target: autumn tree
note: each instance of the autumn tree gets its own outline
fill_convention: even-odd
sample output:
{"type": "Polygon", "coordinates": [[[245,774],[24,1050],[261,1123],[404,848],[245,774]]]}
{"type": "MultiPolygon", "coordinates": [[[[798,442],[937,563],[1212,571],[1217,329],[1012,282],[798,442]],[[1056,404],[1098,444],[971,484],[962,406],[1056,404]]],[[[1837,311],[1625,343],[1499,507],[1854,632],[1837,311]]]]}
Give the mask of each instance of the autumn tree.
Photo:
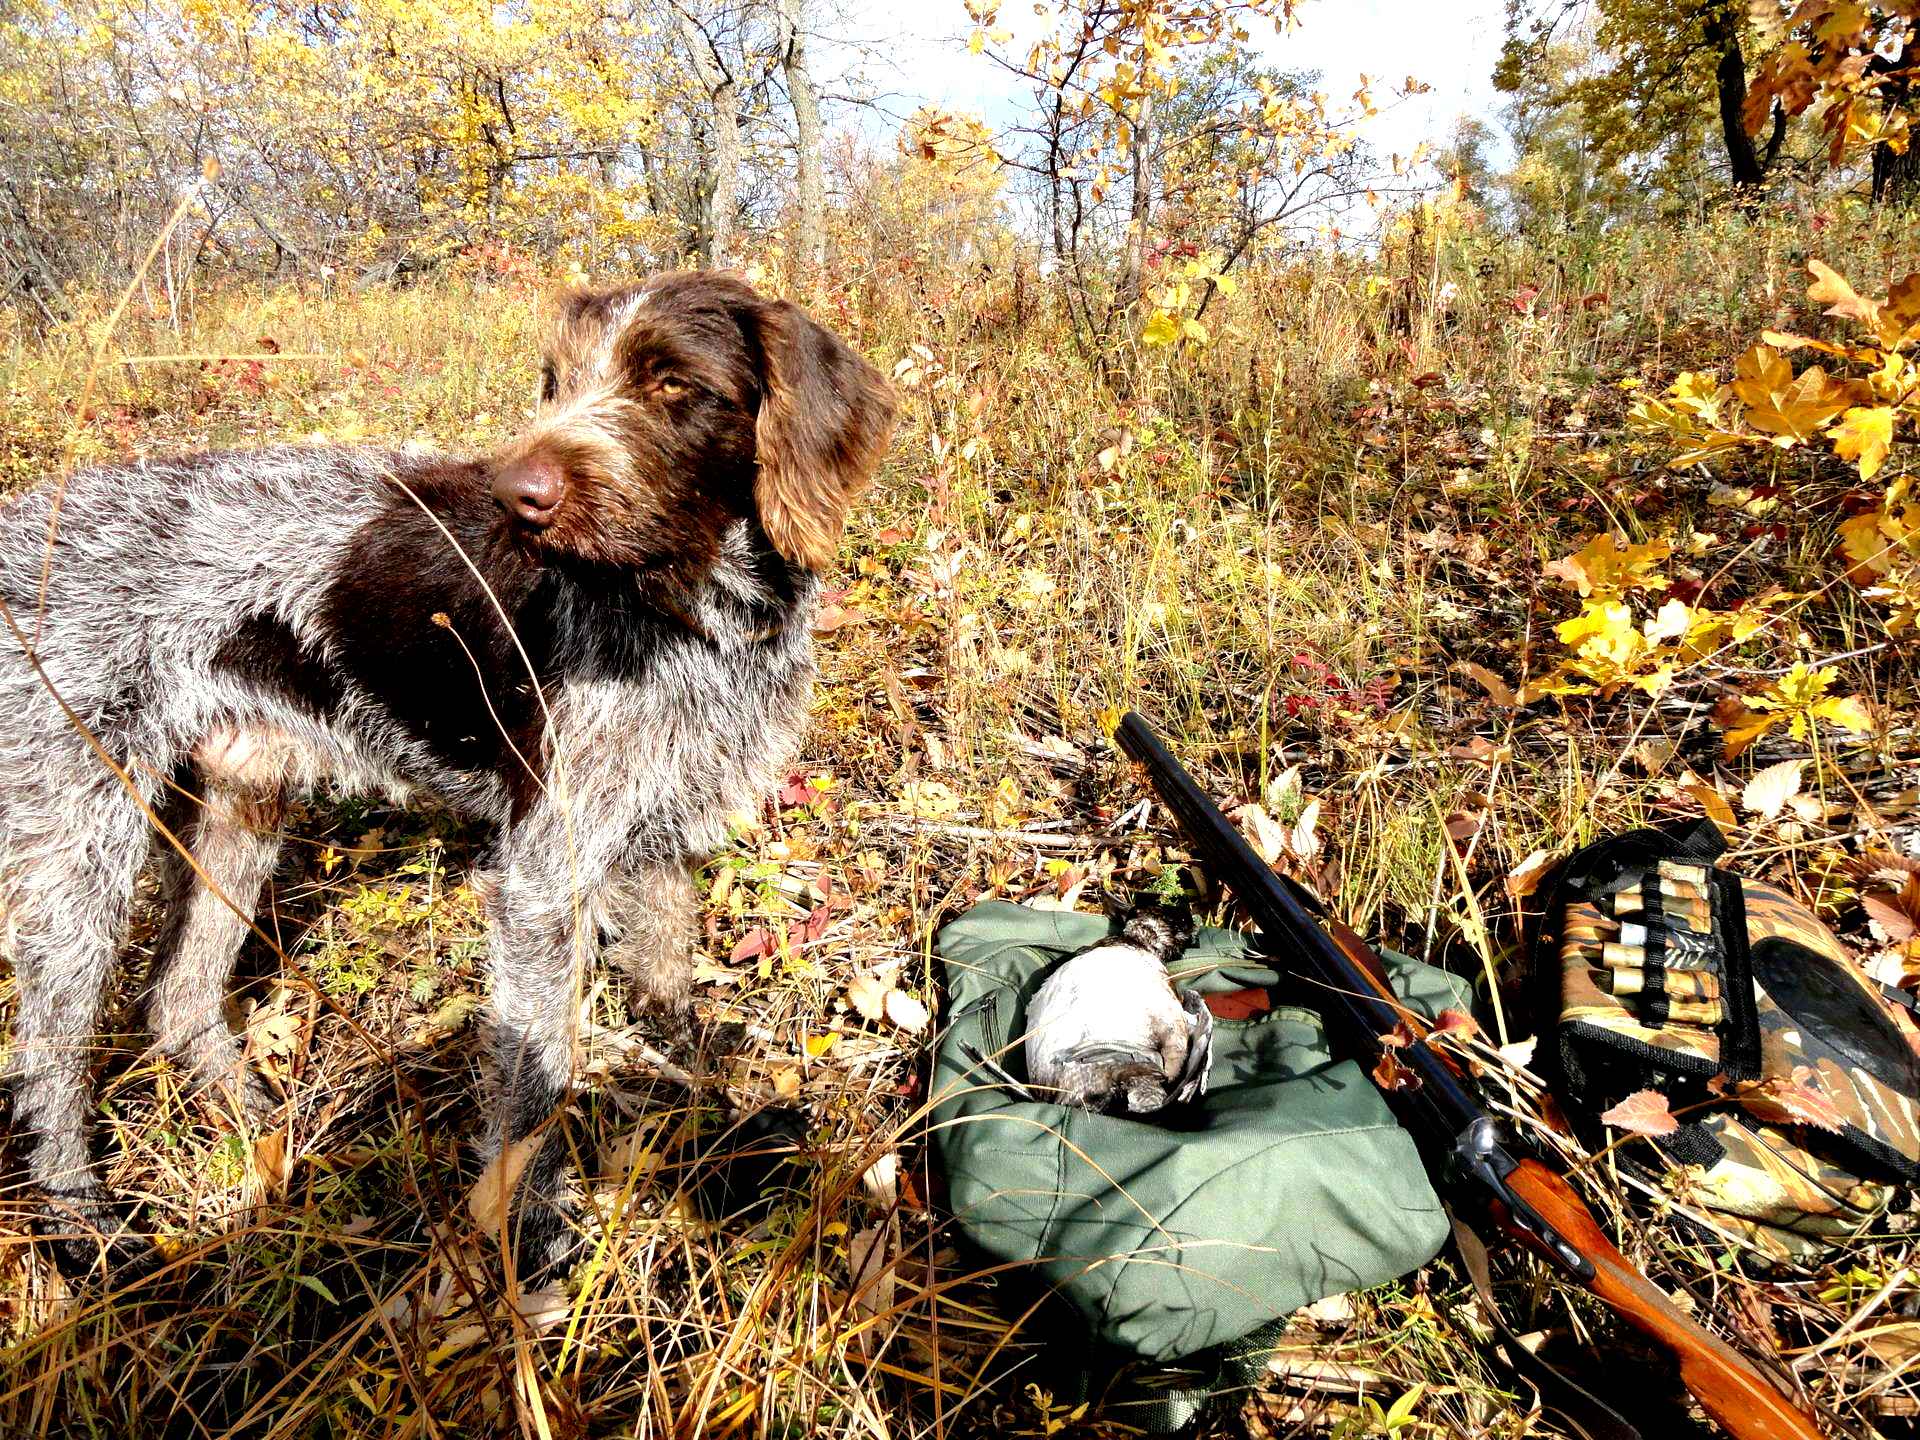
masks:
{"type": "Polygon", "coordinates": [[[778,0],[778,52],[795,124],[797,225],[795,231],[796,246],[804,263],[816,269],[825,263],[825,203],[822,173],[822,126],[819,97],[806,53],[806,0],[778,0]]]}
{"type": "Polygon", "coordinates": [[[1789,113],[1785,106],[1760,106],[1761,125],[1751,125],[1750,85],[1754,36],[1747,0],[1592,0],[1549,0],[1544,6],[1519,3],[1510,10],[1507,39],[1494,76],[1499,89],[1516,94],[1538,85],[1540,69],[1552,64],[1552,48],[1592,13],[1592,39],[1607,61],[1569,76],[1555,99],[1577,108],[1604,164],[1640,155],[1669,161],[1713,134],[1731,183],[1739,188],[1759,185],[1775,167],[1787,138],[1789,113]]]}
{"type": "Polygon", "coordinates": [[[1337,113],[1305,82],[1256,65],[1250,47],[1256,23],[1282,34],[1293,20],[1296,0],[1138,0],[1065,6],[1025,51],[1011,50],[1012,33],[1000,27],[996,0],[967,0],[973,51],[985,53],[1029,87],[1031,110],[1001,138],[1006,163],[1032,181],[1053,261],[1070,282],[1064,292],[1077,339],[1111,378],[1117,341],[1135,334],[1152,342],[1204,336],[1195,313],[1217,287],[1219,276],[1263,236],[1365,188],[1356,176],[1350,113],[1337,113]],[[1170,242],[1184,246],[1180,315],[1163,303],[1174,287],[1156,286],[1154,271],[1170,242]]]}
{"type": "Polygon", "coordinates": [[[1869,155],[1872,199],[1910,205],[1920,200],[1920,149],[1912,143],[1920,106],[1920,54],[1914,41],[1920,24],[1920,0],[1756,0],[1751,13],[1765,54],[1745,105],[1744,124],[1751,131],[1765,123],[1766,114],[1800,115],[1817,106],[1830,161],[1840,166],[1864,149],[1869,155]]]}

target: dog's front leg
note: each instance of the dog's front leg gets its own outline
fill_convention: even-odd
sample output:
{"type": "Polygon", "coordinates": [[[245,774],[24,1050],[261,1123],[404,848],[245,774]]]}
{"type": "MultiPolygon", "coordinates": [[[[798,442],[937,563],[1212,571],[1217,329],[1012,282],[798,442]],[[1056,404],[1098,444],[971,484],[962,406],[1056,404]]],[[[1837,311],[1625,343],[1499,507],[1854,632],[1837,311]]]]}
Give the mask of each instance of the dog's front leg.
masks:
{"type": "Polygon", "coordinates": [[[561,1268],[577,1246],[564,1194],[568,1170],[562,1123],[572,1081],[585,924],[574,890],[537,864],[512,859],[491,889],[489,1058],[494,1092],[487,1148],[489,1163],[481,1179],[476,1213],[508,1215],[506,1238],[510,1261],[524,1281],[539,1282],[561,1268]],[[486,1194],[486,1186],[497,1186],[507,1194],[486,1194]]]}
{"type": "Polygon", "coordinates": [[[691,999],[696,900],[688,862],[674,858],[661,861],[627,861],[596,897],[596,921],[604,942],[603,956],[627,981],[639,1009],[647,1014],[669,1044],[684,1045],[691,1041],[693,1028],[691,999]]]}

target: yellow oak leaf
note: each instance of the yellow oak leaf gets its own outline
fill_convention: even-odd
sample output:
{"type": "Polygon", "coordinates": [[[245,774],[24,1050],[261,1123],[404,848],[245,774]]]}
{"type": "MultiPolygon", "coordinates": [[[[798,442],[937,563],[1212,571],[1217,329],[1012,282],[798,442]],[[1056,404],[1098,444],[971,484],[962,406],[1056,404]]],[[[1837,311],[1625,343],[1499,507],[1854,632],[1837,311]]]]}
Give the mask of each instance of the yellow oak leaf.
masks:
{"type": "Polygon", "coordinates": [[[1867,734],[1873,729],[1873,720],[1864,697],[1856,695],[1842,698],[1838,697],[1823,699],[1811,707],[1811,714],[1819,719],[1825,720],[1855,734],[1867,734]]]}
{"type": "Polygon", "coordinates": [[[1746,418],[1753,427],[1772,436],[1774,444],[1786,448],[1811,440],[1820,427],[1847,408],[1853,393],[1850,388],[1833,382],[1820,366],[1812,366],[1762,402],[1750,401],[1746,418]]]}
{"type": "Polygon", "coordinates": [[[1829,266],[1817,259],[1808,259],[1807,269],[1813,281],[1807,292],[1809,300],[1829,307],[1824,312],[1830,317],[1854,319],[1877,331],[1880,310],[1879,304],[1860,296],[1847,281],[1829,266]]]}
{"type": "Polygon", "coordinates": [[[1775,396],[1784,390],[1793,378],[1790,363],[1774,348],[1765,344],[1756,344],[1743,353],[1737,361],[1733,390],[1741,401],[1751,407],[1771,406],[1775,396]]]}
{"type": "Polygon", "coordinates": [[[1840,421],[1827,432],[1840,459],[1855,461],[1862,481],[1871,480],[1885,464],[1891,449],[1895,412],[1891,406],[1849,408],[1840,421]]]}
{"type": "Polygon", "coordinates": [[[1582,597],[1610,596],[1634,589],[1664,589],[1668,581],[1652,569],[1671,555],[1671,546],[1662,540],[1620,548],[1613,534],[1609,532],[1594,536],[1577,554],[1550,562],[1543,573],[1573,586],[1582,597]]]}
{"type": "Polygon", "coordinates": [[[1584,657],[1609,660],[1622,665],[1635,657],[1645,644],[1644,638],[1634,625],[1631,611],[1624,603],[1613,601],[1589,601],[1579,614],[1555,627],[1560,641],[1584,657]]]}
{"type": "Polygon", "coordinates": [[[1152,313],[1142,330],[1142,340],[1145,344],[1159,346],[1171,345],[1177,341],[1181,333],[1179,322],[1168,312],[1163,310],[1152,313]]]}

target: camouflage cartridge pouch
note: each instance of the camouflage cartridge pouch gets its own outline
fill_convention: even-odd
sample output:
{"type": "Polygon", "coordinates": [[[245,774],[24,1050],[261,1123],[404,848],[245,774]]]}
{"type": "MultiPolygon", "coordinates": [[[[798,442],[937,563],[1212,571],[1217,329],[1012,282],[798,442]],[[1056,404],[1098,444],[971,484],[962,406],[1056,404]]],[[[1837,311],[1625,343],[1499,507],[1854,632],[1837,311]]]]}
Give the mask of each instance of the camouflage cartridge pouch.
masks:
{"type": "Polygon", "coordinates": [[[1907,996],[1871,982],[1824,924],[1784,892],[1716,865],[1724,844],[1709,821],[1686,827],[1628,832],[1584,848],[1566,861],[1551,889],[1533,953],[1542,991],[1542,1066],[1574,1120],[1588,1124],[1632,1092],[1651,1088],[1667,1096],[1681,1128],[1655,1142],[1675,1169],[1669,1180],[1678,1195],[1714,1213],[1716,1221],[1777,1258],[1805,1258],[1874,1224],[1899,1188],[1920,1178],[1920,1037],[1907,996]]]}

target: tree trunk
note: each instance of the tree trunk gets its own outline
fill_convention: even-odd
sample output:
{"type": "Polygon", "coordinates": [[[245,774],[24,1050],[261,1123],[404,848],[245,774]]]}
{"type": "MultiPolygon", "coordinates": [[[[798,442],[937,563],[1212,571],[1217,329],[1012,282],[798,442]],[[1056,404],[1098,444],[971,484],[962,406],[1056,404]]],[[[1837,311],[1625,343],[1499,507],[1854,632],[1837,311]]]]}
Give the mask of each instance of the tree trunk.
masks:
{"type": "Polygon", "coordinates": [[[796,234],[797,250],[804,266],[817,270],[825,265],[824,191],[821,162],[822,128],[818,95],[806,60],[802,22],[805,0],[779,0],[781,60],[795,119],[797,147],[798,224],[796,234]]]}
{"type": "MultiPolygon", "coordinates": [[[[1905,208],[1920,206],[1920,135],[1910,136],[1907,150],[1898,154],[1884,144],[1874,145],[1871,158],[1871,197],[1873,203],[1905,208]]],[[[1886,110],[1890,115],[1906,107],[1912,90],[1913,72],[1911,68],[1901,68],[1899,74],[1885,86],[1883,93],[1886,110]]],[[[1912,53],[1909,47],[1899,59],[1886,62],[1888,70],[1903,66],[1912,53]]]]}
{"type": "Polygon", "coordinates": [[[739,86],[716,45],[699,23],[684,11],[678,11],[679,27],[695,73],[711,101],[713,142],[709,156],[702,231],[698,245],[700,262],[707,267],[725,266],[732,258],[733,230],[738,204],[738,186],[741,145],[739,129],[739,86]]]}
{"type": "Polygon", "coordinates": [[[1877,205],[1884,204],[1901,208],[1914,208],[1920,205],[1920,143],[1911,143],[1904,153],[1896,153],[1884,145],[1876,145],[1872,155],[1872,202],[1877,205]]]}
{"type": "Polygon", "coordinates": [[[1132,189],[1129,226],[1122,271],[1116,297],[1116,308],[1123,311],[1136,306],[1142,298],[1147,257],[1149,249],[1153,199],[1152,189],[1153,175],[1152,158],[1154,141],[1155,93],[1149,85],[1142,94],[1132,128],[1132,189]]]}
{"type": "Polygon", "coordinates": [[[1719,112],[1732,182],[1738,188],[1757,187],[1764,179],[1765,167],[1744,124],[1743,113],[1748,91],[1745,62],[1737,24],[1730,13],[1706,21],[1706,39],[1721,50],[1716,73],[1719,112]]]}

